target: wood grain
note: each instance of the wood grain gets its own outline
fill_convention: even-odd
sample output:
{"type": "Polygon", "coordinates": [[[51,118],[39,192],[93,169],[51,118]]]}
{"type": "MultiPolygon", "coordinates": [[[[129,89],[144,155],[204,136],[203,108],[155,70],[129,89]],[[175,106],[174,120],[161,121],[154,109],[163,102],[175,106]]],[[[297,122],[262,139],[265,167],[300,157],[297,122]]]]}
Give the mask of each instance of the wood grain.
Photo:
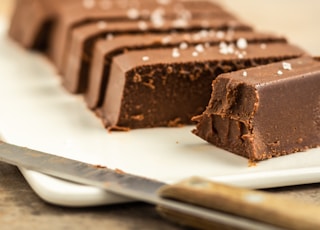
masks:
{"type": "MultiPolygon", "coordinates": [[[[285,197],[280,195],[276,195],[265,192],[252,190],[236,187],[214,182],[198,177],[192,177],[176,184],[164,186],[160,191],[161,196],[201,206],[207,208],[221,211],[229,213],[270,224],[287,229],[292,229],[296,230],[305,229],[320,229],[320,219],[316,217],[320,212],[320,206],[309,204],[285,197]]],[[[210,223],[206,220],[202,223],[198,220],[198,227],[208,229],[210,223]]]]}

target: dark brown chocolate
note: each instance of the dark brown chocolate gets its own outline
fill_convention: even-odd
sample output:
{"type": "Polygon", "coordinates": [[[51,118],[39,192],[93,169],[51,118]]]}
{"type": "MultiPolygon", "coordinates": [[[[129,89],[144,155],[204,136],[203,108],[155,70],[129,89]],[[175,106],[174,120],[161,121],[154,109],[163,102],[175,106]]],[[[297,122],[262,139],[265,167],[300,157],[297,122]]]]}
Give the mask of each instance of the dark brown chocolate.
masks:
{"type": "Polygon", "coordinates": [[[139,0],[130,1],[124,0],[44,0],[17,0],[11,21],[9,32],[10,37],[24,47],[29,49],[46,50],[48,43],[51,38],[51,30],[55,27],[57,22],[61,20],[59,16],[66,14],[72,15],[74,12],[78,12],[82,10],[87,11],[96,11],[96,9],[101,9],[105,11],[109,10],[109,11],[131,9],[131,15],[135,16],[135,9],[144,8],[148,8],[153,9],[156,5],[165,9],[170,7],[179,10],[195,8],[209,8],[223,11],[219,5],[205,0],[196,2],[190,1],[183,1],[183,3],[179,0],[161,1],[139,0]]]}
{"type": "Polygon", "coordinates": [[[9,36],[18,43],[25,48],[33,48],[35,49],[42,45],[37,44],[41,43],[39,37],[40,32],[43,25],[47,23],[50,19],[53,12],[45,6],[44,1],[36,0],[17,0],[15,6],[11,20],[9,30],[9,36]]]}
{"type": "MultiPolygon", "coordinates": [[[[274,42],[286,42],[285,38],[264,33],[236,31],[229,32],[208,30],[200,30],[202,31],[191,33],[154,34],[130,35],[125,35],[113,37],[109,39],[102,39],[96,43],[93,53],[93,57],[91,62],[90,71],[87,82],[88,82],[87,88],[83,86],[79,88],[85,88],[85,96],[86,102],[89,108],[94,109],[101,106],[103,102],[103,97],[108,79],[112,58],[118,55],[131,50],[151,49],[163,47],[177,47],[181,49],[184,49],[190,46],[199,45],[197,47],[217,45],[221,42],[234,43],[234,44],[243,42],[247,44],[257,43],[266,44],[274,42]]],[[[73,56],[68,59],[69,63],[69,71],[75,71],[74,69],[70,68],[77,56],[73,56]]],[[[75,85],[79,84],[79,79],[74,78],[75,85]]]]}
{"type": "Polygon", "coordinates": [[[191,118],[203,112],[210,98],[212,81],[219,74],[286,59],[301,56],[304,52],[297,47],[286,44],[270,44],[266,45],[252,44],[247,47],[217,46],[200,49],[196,47],[192,47],[182,50],[178,48],[135,51],[130,51],[114,58],[107,87],[104,103],[102,108],[100,114],[106,126],[110,129],[126,129],[141,128],[163,126],[178,126],[184,124],[191,124],[191,118]]]}
{"type": "Polygon", "coordinates": [[[194,133],[205,140],[217,146],[255,161],[288,154],[320,146],[320,63],[309,57],[299,58],[220,75],[213,83],[212,94],[209,104],[204,113],[195,119],[198,123],[194,133]]]}
{"type": "Polygon", "coordinates": [[[169,21],[160,26],[160,27],[149,21],[125,22],[118,22],[108,23],[103,21],[87,24],[73,30],[70,48],[65,51],[66,58],[65,59],[64,85],[70,92],[77,93],[82,93],[85,89],[87,77],[89,73],[90,64],[92,57],[93,48],[96,41],[109,35],[116,36],[123,34],[129,34],[158,33],[167,34],[174,31],[175,32],[198,31],[202,29],[224,30],[224,31],[229,29],[236,30],[250,31],[251,27],[237,21],[221,19],[215,19],[217,20],[207,21],[205,25],[203,24],[203,20],[193,20],[189,21],[184,24],[176,23],[176,21],[169,21]]]}
{"type": "Polygon", "coordinates": [[[46,50],[52,27],[57,18],[57,13],[58,9],[63,7],[68,8],[72,8],[76,5],[82,5],[82,1],[76,0],[17,0],[15,6],[12,17],[10,23],[9,32],[9,36],[18,43],[25,48],[30,49],[34,49],[43,51],[46,50]]]}
{"type": "Polygon", "coordinates": [[[207,20],[211,18],[223,17],[230,19],[234,19],[232,15],[223,10],[215,4],[209,1],[200,1],[198,5],[191,1],[172,1],[172,3],[164,5],[158,3],[158,1],[142,1],[134,7],[132,4],[127,4],[121,7],[112,7],[106,8],[99,5],[90,8],[86,7],[79,7],[75,9],[72,8],[72,14],[69,9],[67,10],[62,9],[60,13],[60,17],[58,22],[54,29],[52,39],[50,46],[49,54],[54,63],[59,71],[63,70],[64,59],[63,56],[65,51],[70,45],[71,34],[72,30],[88,23],[94,23],[99,21],[114,22],[118,21],[122,22],[144,20],[151,20],[156,23],[159,28],[164,20],[173,20],[184,23],[186,20],[203,18],[207,20]]]}

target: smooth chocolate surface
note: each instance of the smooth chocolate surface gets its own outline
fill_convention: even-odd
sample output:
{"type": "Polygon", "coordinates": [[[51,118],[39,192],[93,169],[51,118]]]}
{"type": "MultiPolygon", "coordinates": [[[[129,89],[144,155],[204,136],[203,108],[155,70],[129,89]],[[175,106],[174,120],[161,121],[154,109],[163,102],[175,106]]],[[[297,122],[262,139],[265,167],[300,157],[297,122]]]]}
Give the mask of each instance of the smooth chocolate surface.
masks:
{"type": "Polygon", "coordinates": [[[300,56],[305,53],[297,47],[286,44],[270,44],[262,46],[259,44],[252,44],[245,48],[241,48],[233,47],[233,49],[222,46],[209,47],[200,51],[195,47],[191,47],[183,50],[174,48],[168,49],[147,50],[137,51],[130,51],[114,58],[107,87],[104,103],[102,108],[100,114],[106,126],[110,129],[124,129],[141,128],[163,126],[178,126],[184,124],[191,124],[191,118],[203,112],[210,98],[212,80],[222,73],[233,71],[249,67],[256,66],[286,59],[300,56]]]}
{"type": "MultiPolygon", "coordinates": [[[[244,42],[249,44],[256,43],[266,44],[274,42],[286,42],[285,38],[269,34],[256,32],[234,31],[231,32],[207,30],[201,30],[197,32],[183,33],[159,34],[124,35],[121,35],[107,39],[99,40],[95,45],[88,78],[88,86],[80,88],[86,88],[85,92],[84,90],[86,102],[88,107],[93,109],[101,106],[103,102],[103,97],[109,76],[111,63],[113,57],[131,50],[152,49],[163,47],[176,47],[180,49],[185,49],[191,46],[198,45],[198,49],[205,47],[216,45],[222,42],[233,43],[236,47],[236,43],[244,42]]],[[[70,61],[78,57],[69,58],[70,61]]]]}
{"type": "Polygon", "coordinates": [[[177,32],[198,31],[204,29],[223,30],[225,31],[229,29],[236,30],[250,31],[252,28],[240,22],[227,19],[217,19],[209,21],[205,20],[205,25],[201,19],[200,21],[195,19],[182,24],[178,21],[167,21],[162,25],[160,27],[149,21],[140,22],[142,21],[130,22],[116,22],[110,23],[102,21],[87,24],[73,30],[70,48],[71,49],[65,51],[65,59],[64,85],[70,92],[79,93],[84,92],[87,82],[92,54],[95,42],[110,35],[115,36],[126,34],[135,34],[156,33],[169,34],[167,33],[177,32]]]}
{"type": "Polygon", "coordinates": [[[11,20],[9,31],[9,35],[12,39],[16,41],[25,48],[29,49],[33,49],[40,50],[44,51],[47,47],[48,40],[51,34],[51,30],[54,23],[57,19],[57,13],[58,9],[64,7],[69,8],[73,8],[73,6],[82,4],[82,1],[78,0],[17,0],[15,6],[11,20]]]}
{"type": "Polygon", "coordinates": [[[252,160],[261,160],[305,150],[320,146],[320,63],[309,57],[294,59],[220,75],[212,84],[212,95],[208,106],[203,114],[195,118],[198,123],[194,133],[205,140],[217,146],[252,160]]]}

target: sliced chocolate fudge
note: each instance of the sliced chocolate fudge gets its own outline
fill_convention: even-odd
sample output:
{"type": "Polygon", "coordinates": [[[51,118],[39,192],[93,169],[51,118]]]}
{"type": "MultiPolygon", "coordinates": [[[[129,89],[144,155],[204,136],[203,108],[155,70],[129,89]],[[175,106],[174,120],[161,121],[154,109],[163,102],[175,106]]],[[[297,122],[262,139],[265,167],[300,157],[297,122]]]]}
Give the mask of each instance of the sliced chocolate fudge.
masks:
{"type": "Polygon", "coordinates": [[[101,21],[93,23],[89,23],[73,30],[69,49],[65,50],[65,67],[63,73],[63,82],[65,87],[71,92],[76,93],[83,93],[87,83],[86,81],[89,71],[92,58],[92,54],[95,42],[110,36],[116,36],[126,34],[134,34],[157,33],[165,34],[167,35],[173,32],[182,33],[180,32],[197,31],[204,29],[222,30],[225,31],[230,30],[234,31],[238,30],[247,31],[251,31],[252,28],[240,22],[226,19],[219,19],[208,21],[203,25],[203,20],[195,20],[197,19],[186,22],[185,24],[176,23],[176,21],[166,21],[163,25],[159,26],[152,22],[148,21],[124,22],[107,22],[101,21]]]}
{"type": "Polygon", "coordinates": [[[18,43],[25,48],[32,49],[43,49],[44,43],[44,30],[47,34],[50,26],[51,27],[50,21],[53,17],[56,7],[63,1],[57,0],[58,1],[34,0],[17,0],[15,4],[15,8],[10,22],[9,32],[9,36],[18,43]]]}
{"type": "Polygon", "coordinates": [[[184,49],[173,48],[167,49],[156,49],[137,51],[130,51],[124,54],[116,56],[113,60],[103,105],[99,114],[102,118],[106,126],[110,129],[128,129],[165,126],[178,126],[184,124],[191,124],[191,118],[203,112],[210,98],[211,92],[211,83],[219,74],[282,60],[301,56],[305,53],[298,48],[292,45],[275,43],[266,45],[252,44],[247,46],[239,45],[239,47],[229,46],[224,44],[219,46],[214,46],[206,48],[197,46],[184,49]]]}
{"type": "MultiPolygon", "coordinates": [[[[233,43],[234,45],[244,43],[245,45],[253,43],[267,44],[274,42],[287,42],[284,37],[277,36],[270,34],[254,32],[232,31],[224,32],[224,31],[203,30],[192,33],[151,34],[131,35],[122,35],[99,40],[95,45],[89,73],[88,80],[79,81],[79,74],[73,75],[70,73],[69,77],[74,76],[69,80],[74,82],[69,85],[74,85],[73,89],[77,88],[76,85],[87,82],[88,86],[78,86],[84,89],[85,97],[86,102],[89,108],[94,109],[101,106],[103,102],[103,99],[113,57],[131,50],[150,49],[165,47],[177,47],[180,49],[185,49],[191,46],[206,47],[216,45],[222,42],[233,43]]],[[[78,73],[79,69],[72,69],[75,67],[80,67],[72,64],[78,56],[70,56],[68,60],[69,61],[68,68],[70,72],[78,73]]],[[[83,78],[87,78],[87,76],[82,76],[83,78]]]]}
{"type": "Polygon", "coordinates": [[[211,99],[207,108],[203,114],[194,118],[198,123],[193,133],[212,144],[255,161],[263,160],[269,158],[306,150],[320,145],[320,63],[309,57],[299,58],[220,75],[213,83],[211,99]]]}
{"type": "MultiPolygon", "coordinates": [[[[49,55],[59,71],[62,70],[64,61],[63,56],[65,49],[67,49],[70,44],[71,34],[72,30],[88,23],[94,23],[98,21],[114,22],[118,21],[122,22],[144,20],[152,20],[159,28],[165,20],[174,20],[179,23],[185,23],[185,21],[202,18],[205,21],[211,18],[222,18],[235,19],[232,15],[210,1],[200,1],[198,5],[191,1],[169,1],[169,4],[164,5],[159,3],[163,1],[141,1],[135,6],[131,4],[126,4],[120,8],[117,4],[107,8],[100,4],[96,4],[95,7],[79,7],[70,9],[60,8],[59,13],[60,17],[54,28],[52,38],[49,45],[49,55]]],[[[127,1],[131,3],[135,1],[127,1]]]]}
{"type": "Polygon", "coordinates": [[[137,14],[136,9],[143,8],[154,8],[155,5],[165,8],[173,8],[182,10],[185,8],[213,8],[217,10],[223,11],[219,5],[205,0],[197,2],[187,0],[187,1],[176,0],[162,1],[140,0],[129,1],[125,0],[17,0],[15,4],[15,8],[13,12],[9,29],[9,36],[25,48],[31,49],[35,49],[43,51],[47,49],[47,46],[50,39],[52,30],[56,25],[62,15],[69,14],[69,15],[81,10],[94,12],[97,8],[107,11],[117,10],[128,11],[128,16],[133,16],[137,14]]]}

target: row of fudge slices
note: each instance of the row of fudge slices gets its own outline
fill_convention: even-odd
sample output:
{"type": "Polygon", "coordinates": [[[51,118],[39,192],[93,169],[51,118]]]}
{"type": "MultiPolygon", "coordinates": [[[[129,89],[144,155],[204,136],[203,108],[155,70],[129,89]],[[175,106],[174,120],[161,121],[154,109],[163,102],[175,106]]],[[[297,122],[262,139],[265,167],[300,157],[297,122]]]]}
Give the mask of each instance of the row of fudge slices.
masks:
{"type": "Polygon", "coordinates": [[[254,160],[259,160],[303,150],[309,147],[316,147],[319,141],[320,96],[316,89],[319,85],[319,77],[310,78],[313,89],[293,90],[288,82],[298,79],[292,87],[309,86],[309,66],[320,69],[318,62],[311,58],[301,49],[288,43],[285,38],[255,31],[213,1],[169,0],[148,1],[142,0],[66,0],[62,1],[38,0],[19,0],[17,5],[9,33],[12,38],[27,48],[40,50],[47,54],[55,65],[62,78],[63,85],[69,92],[82,94],[89,108],[96,112],[108,129],[121,130],[162,126],[171,127],[197,123],[194,133],[205,140],[227,150],[254,160]],[[24,25],[24,19],[31,14],[35,15],[32,19],[27,31],[24,25]],[[286,64],[275,76],[273,69],[279,67],[279,63],[286,64]],[[299,95],[311,91],[314,102],[307,97],[299,95]],[[310,123],[303,126],[300,119],[310,123]],[[291,99],[299,104],[291,104],[291,99]]]}

